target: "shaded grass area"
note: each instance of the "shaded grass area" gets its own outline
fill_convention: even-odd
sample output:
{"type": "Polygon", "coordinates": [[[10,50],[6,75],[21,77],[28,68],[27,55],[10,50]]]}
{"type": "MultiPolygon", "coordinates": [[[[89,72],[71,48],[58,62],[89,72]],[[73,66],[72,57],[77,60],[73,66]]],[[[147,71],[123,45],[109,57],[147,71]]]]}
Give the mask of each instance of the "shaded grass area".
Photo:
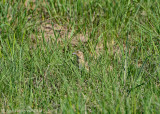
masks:
{"type": "Polygon", "coordinates": [[[6,111],[23,111],[21,112],[29,111],[34,112],[33,108],[46,112],[71,113],[129,113],[156,113],[160,112],[159,108],[160,104],[160,80],[160,58],[159,54],[160,46],[160,34],[159,36],[160,26],[159,20],[160,12],[160,2],[157,0],[149,1],[151,0],[137,0],[129,1],[125,0],[121,1],[97,0],[57,0],[56,2],[51,0],[45,1],[41,0],[34,3],[29,2],[27,6],[20,0],[16,1],[1,1],[0,4],[0,86],[0,109],[6,111]],[[85,58],[88,62],[90,67],[90,72],[80,71],[77,66],[76,59],[72,54],[76,50],[80,50],[84,52],[85,58]],[[51,21],[52,28],[55,36],[49,38],[49,42],[46,41],[44,36],[44,31],[38,29],[41,23],[48,20],[51,21]],[[80,42],[76,47],[72,47],[71,40],[76,34],[83,34],[87,34],[88,38],[87,42],[80,42]],[[67,26],[68,31],[71,35],[66,34],[62,39],[60,33],[55,30],[53,24],[58,24],[62,26],[67,26]],[[96,47],[101,44],[103,48],[98,51],[96,47]],[[61,39],[61,43],[57,42],[57,39],[61,39]],[[34,39],[32,36],[34,33],[34,39]]]}

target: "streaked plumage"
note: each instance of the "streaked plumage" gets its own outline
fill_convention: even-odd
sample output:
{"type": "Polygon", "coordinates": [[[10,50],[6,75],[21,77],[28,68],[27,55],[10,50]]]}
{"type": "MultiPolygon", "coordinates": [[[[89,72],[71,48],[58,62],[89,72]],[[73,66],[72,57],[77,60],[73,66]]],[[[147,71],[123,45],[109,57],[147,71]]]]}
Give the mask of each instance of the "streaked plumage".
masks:
{"type": "Polygon", "coordinates": [[[83,69],[84,67],[88,72],[89,70],[88,62],[85,62],[84,56],[83,52],[79,51],[74,52],[76,53],[72,53],[75,54],[77,56],[78,66],[79,64],[79,69],[83,69]]]}

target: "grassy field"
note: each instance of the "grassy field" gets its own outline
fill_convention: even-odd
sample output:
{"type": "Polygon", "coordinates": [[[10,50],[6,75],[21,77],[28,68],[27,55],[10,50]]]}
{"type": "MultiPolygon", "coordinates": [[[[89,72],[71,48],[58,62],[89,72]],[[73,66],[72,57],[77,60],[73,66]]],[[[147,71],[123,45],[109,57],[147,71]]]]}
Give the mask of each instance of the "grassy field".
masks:
{"type": "Polygon", "coordinates": [[[160,39],[160,0],[71,0],[39,0],[35,1],[23,0],[1,0],[0,3],[0,108],[1,112],[13,113],[17,112],[50,113],[125,113],[160,113],[160,39]],[[78,50],[82,51],[90,68],[89,72],[79,69],[76,56],[71,54],[78,50]]]}

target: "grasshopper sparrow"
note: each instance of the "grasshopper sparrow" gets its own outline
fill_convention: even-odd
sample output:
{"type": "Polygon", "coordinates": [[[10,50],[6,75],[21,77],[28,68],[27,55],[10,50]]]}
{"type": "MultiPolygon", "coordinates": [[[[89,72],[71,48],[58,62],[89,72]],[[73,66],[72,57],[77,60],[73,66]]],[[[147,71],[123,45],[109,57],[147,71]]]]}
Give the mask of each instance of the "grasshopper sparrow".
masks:
{"type": "Polygon", "coordinates": [[[72,53],[77,56],[78,66],[79,64],[79,69],[85,68],[88,73],[89,71],[89,69],[88,62],[85,62],[84,56],[83,52],[79,51],[75,51],[77,52],[72,53]]]}

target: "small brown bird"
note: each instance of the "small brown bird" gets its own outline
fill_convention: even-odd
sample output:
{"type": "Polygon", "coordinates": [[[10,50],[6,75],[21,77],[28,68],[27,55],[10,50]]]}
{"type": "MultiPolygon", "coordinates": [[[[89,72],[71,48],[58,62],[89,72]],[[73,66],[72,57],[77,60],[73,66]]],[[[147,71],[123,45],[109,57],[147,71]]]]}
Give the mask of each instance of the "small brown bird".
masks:
{"type": "Polygon", "coordinates": [[[71,53],[77,56],[78,66],[79,64],[79,69],[81,69],[85,68],[88,73],[89,71],[89,69],[88,62],[85,62],[84,56],[83,52],[79,51],[75,51],[77,52],[71,53]]]}

